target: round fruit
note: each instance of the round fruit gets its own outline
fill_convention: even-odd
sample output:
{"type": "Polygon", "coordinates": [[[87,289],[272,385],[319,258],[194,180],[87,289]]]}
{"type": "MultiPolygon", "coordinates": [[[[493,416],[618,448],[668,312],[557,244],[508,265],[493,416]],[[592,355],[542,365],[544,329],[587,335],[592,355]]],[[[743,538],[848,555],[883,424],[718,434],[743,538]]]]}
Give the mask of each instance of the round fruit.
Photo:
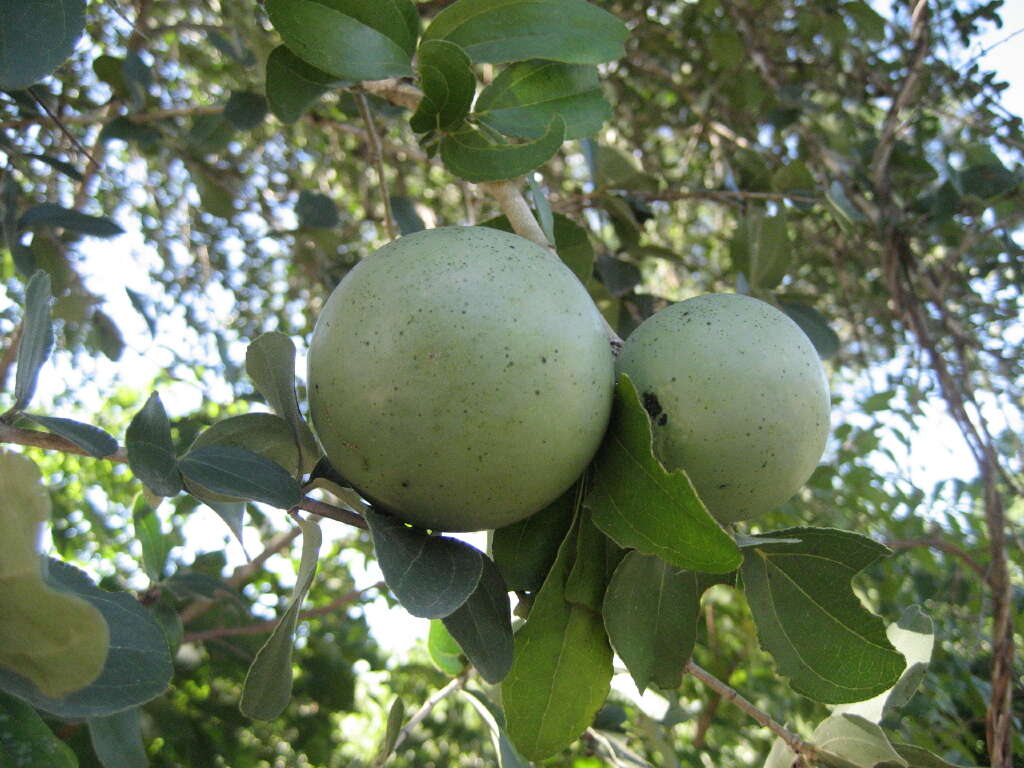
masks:
{"type": "Polygon", "coordinates": [[[772,509],[793,495],[809,478],[823,452],[829,429],[829,390],[822,366],[810,340],[788,316],[765,302],[740,294],[708,294],[677,303],[648,318],[628,337],[618,361],[618,369],[630,376],[652,419],[655,453],[669,470],[684,468],[711,514],[724,523],[749,519],[772,509]]]}
{"type": "Polygon", "coordinates": [[[508,525],[540,510],[570,486],[591,460],[607,427],[614,383],[614,363],[602,317],[573,274],[541,247],[516,235],[483,227],[450,227],[423,231],[395,240],[358,264],[333,291],[318,320],[309,351],[310,406],[313,423],[330,463],[367,498],[404,520],[423,527],[451,531],[481,530],[508,525]]]}

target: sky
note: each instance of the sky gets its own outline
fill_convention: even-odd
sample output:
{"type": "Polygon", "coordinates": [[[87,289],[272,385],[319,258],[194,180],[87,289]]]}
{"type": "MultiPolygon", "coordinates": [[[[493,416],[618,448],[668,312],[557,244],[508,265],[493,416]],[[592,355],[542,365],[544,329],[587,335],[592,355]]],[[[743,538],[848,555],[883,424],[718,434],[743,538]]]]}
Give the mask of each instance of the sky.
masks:
{"type": "MultiPolygon", "coordinates": [[[[56,356],[49,374],[42,377],[38,401],[42,402],[62,391],[68,383],[78,382],[84,402],[95,402],[99,409],[115,383],[146,392],[155,374],[173,360],[169,352],[154,344],[142,319],[131,306],[124,289],[129,288],[145,295],[153,289],[149,271],[160,267],[160,259],[144,242],[129,220],[120,222],[130,231],[114,242],[90,241],[83,247],[81,267],[89,288],[107,300],[104,309],[116,320],[128,344],[122,360],[112,365],[107,360],[78,361],[74,370],[66,356],[56,356]]],[[[971,477],[974,473],[972,458],[940,404],[925,407],[929,417],[923,420],[909,451],[894,441],[891,445],[910,480],[924,489],[947,477],[971,477]]],[[[979,39],[971,55],[990,49],[981,59],[983,68],[996,70],[1011,85],[1004,93],[1004,106],[1018,114],[1024,114],[1024,34],[1006,39],[1024,28],[1024,0],[1009,0],[1003,8],[1004,28],[990,30],[979,39]]],[[[383,598],[378,598],[364,608],[375,635],[385,648],[402,656],[425,637],[428,622],[410,617],[401,608],[389,608],[383,598]]],[[[246,553],[230,536],[220,519],[206,507],[200,507],[186,523],[185,534],[188,542],[225,541],[230,567],[244,561],[246,553]]],[[[211,397],[227,402],[232,395],[223,383],[210,379],[194,384],[182,382],[163,389],[160,394],[172,417],[193,412],[202,400],[201,385],[211,397]]],[[[198,338],[191,338],[183,320],[171,314],[162,317],[161,335],[163,343],[202,343],[198,338]]],[[[231,325],[230,297],[211,285],[210,307],[224,327],[231,325]]],[[[365,568],[361,557],[349,561],[357,586],[367,586],[382,578],[374,563],[365,568]]],[[[348,535],[348,528],[325,520],[325,551],[334,535],[348,535]]],[[[246,549],[250,554],[260,551],[262,545],[254,531],[246,530],[246,549]]],[[[643,700],[655,717],[665,702],[653,693],[643,700]]],[[[293,567],[282,557],[270,562],[287,579],[293,567]]],[[[461,536],[482,550],[486,545],[484,533],[461,536]]],[[[301,349],[296,374],[304,379],[305,362],[301,349]]],[[[138,164],[135,171],[140,184],[145,183],[144,167],[138,164]]],[[[187,561],[197,553],[189,548],[179,554],[187,561]]],[[[629,692],[629,678],[620,681],[623,690],[629,692]]],[[[244,358],[244,349],[234,349],[236,359],[244,358]]]]}

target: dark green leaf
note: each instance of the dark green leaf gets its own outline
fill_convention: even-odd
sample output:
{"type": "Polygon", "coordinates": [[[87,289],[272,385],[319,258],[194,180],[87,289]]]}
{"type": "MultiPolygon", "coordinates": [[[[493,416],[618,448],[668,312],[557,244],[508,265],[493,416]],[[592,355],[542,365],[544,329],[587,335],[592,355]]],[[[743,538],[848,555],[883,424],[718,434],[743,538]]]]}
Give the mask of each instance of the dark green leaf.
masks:
{"type": "Polygon", "coordinates": [[[149,302],[145,296],[138,292],[126,287],[125,290],[132,305],[145,322],[152,336],[156,336],[156,322],[151,312],[149,302]]]}
{"type": "Polygon", "coordinates": [[[400,697],[396,697],[389,710],[385,734],[371,768],[378,768],[384,765],[396,746],[405,716],[405,709],[404,702],[400,697]]]}
{"type": "Polygon", "coordinates": [[[231,95],[224,109],[224,117],[239,130],[250,130],[261,124],[264,120],[268,110],[267,99],[262,95],[247,91],[234,91],[231,95]]]}
{"type": "Polygon", "coordinates": [[[123,234],[124,230],[108,218],[88,215],[64,207],[53,203],[42,203],[29,209],[19,218],[17,226],[21,230],[39,227],[60,227],[67,230],[103,238],[108,238],[123,234]]]}
{"type": "Polygon", "coordinates": [[[390,201],[392,213],[399,228],[401,235],[407,235],[425,229],[425,224],[416,210],[413,200],[406,196],[392,195],[390,201]]]}
{"type": "Polygon", "coordinates": [[[964,192],[986,200],[1008,192],[1018,186],[1020,182],[1017,176],[1011,172],[1000,162],[995,157],[992,161],[971,166],[960,172],[959,176],[960,184],[964,192]]]}
{"type": "Polygon", "coordinates": [[[729,248],[734,267],[746,276],[751,286],[757,289],[768,290],[775,288],[785,275],[792,260],[792,246],[789,238],[785,213],[768,216],[759,211],[752,211],[738,224],[729,248]]]}
{"type": "Polygon", "coordinates": [[[87,722],[92,743],[96,755],[105,768],[147,768],[149,763],[142,737],[141,720],[141,709],[132,708],[111,715],[89,719],[87,722]]]}
{"type": "Polygon", "coordinates": [[[105,143],[111,140],[118,140],[137,143],[142,150],[151,150],[156,148],[164,138],[161,132],[149,125],[133,122],[129,117],[121,116],[106,123],[101,130],[98,138],[101,143],[105,143]]]}
{"type": "Polygon", "coordinates": [[[735,569],[741,562],[739,550],[733,540],[709,514],[682,469],[669,473],[653,454],[650,421],[628,376],[619,377],[609,430],[594,462],[594,485],[584,503],[593,510],[595,524],[621,546],[660,557],[675,566],[710,573],[726,573],[735,569]]]}
{"type": "Polygon", "coordinates": [[[488,698],[478,691],[464,689],[461,693],[467,699],[487,725],[491,735],[492,745],[498,758],[498,768],[531,768],[531,764],[520,755],[513,744],[505,728],[504,717],[500,709],[491,702],[488,698]]]}
{"type": "Polygon", "coordinates": [[[0,28],[0,90],[18,90],[27,88],[57,69],[72,53],[85,25],[85,0],[0,0],[0,19],[4,20],[0,28]]]}
{"type": "Polygon", "coordinates": [[[866,610],[852,591],[850,581],[855,574],[890,551],[886,547],[857,534],[832,529],[790,528],[765,534],[772,538],[799,538],[798,544],[773,543],[743,550],[744,560],[741,572],[744,589],[757,626],[760,644],[774,656],[781,673],[789,677],[791,686],[801,694],[826,703],[841,703],[868,699],[890,688],[899,678],[906,665],[903,657],[889,642],[882,619],[866,610]]]}
{"type": "Polygon", "coordinates": [[[612,645],[625,664],[641,693],[652,682],[661,689],[673,690],[681,686],[684,667],[692,652],[696,638],[701,589],[696,573],[673,567],[659,558],[634,551],[628,553],[615,570],[605,595],[603,607],[604,622],[612,645]]]}
{"type": "Polygon", "coordinates": [[[215,169],[200,162],[196,161],[186,163],[200,199],[202,210],[211,215],[226,219],[231,218],[235,212],[234,200],[235,196],[231,186],[227,183],[224,176],[215,169]]]}
{"type": "Polygon", "coordinates": [[[295,208],[295,212],[299,222],[299,226],[303,228],[330,228],[336,226],[340,220],[339,213],[336,205],[331,198],[323,194],[302,190],[295,208]]]}
{"type": "Polygon", "coordinates": [[[554,156],[564,140],[565,125],[560,117],[555,117],[548,126],[546,132],[535,141],[515,145],[494,143],[478,130],[468,126],[453,134],[446,135],[441,142],[441,155],[446,168],[459,177],[472,182],[485,182],[516,178],[544,164],[554,156]]]}
{"type": "Polygon", "coordinates": [[[779,192],[798,192],[806,194],[813,194],[816,187],[814,179],[806,165],[801,160],[793,160],[773,174],[771,182],[772,189],[779,192]]]}
{"type": "Polygon", "coordinates": [[[223,520],[240,544],[243,544],[242,532],[246,506],[245,501],[237,501],[227,502],[208,500],[203,501],[209,507],[223,520]]]}
{"type": "Polygon", "coordinates": [[[65,418],[44,416],[36,414],[22,414],[27,418],[54,433],[70,441],[94,457],[101,458],[114,454],[118,449],[118,443],[113,437],[100,428],[65,418]]]}
{"type": "Polygon", "coordinates": [[[819,311],[807,305],[794,302],[780,302],[780,307],[805,333],[811,341],[819,355],[823,359],[830,359],[838,352],[840,341],[838,336],[828,324],[828,320],[819,311]]]}
{"type": "Polygon", "coordinates": [[[73,751],[51,731],[34,709],[28,703],[0,691],[0,759],[0,764],[8,768],[78,768],[78,761],[73,751]]]}
{"type": "Polygon", "coordinates": [[[18,349],[14,409],[21,410],[28,406],[35,392],[39,370],[49,357],[54,344],[54,336],[50,313],[51,291],[51,280],[47,273],[39,270],[32,275],[26,288],[25,307],[22,323],[22,333],[18,349]]]}
{"type": "Polygon", "coordinates": [[[624,55],[624,43],[629,34],[625,25],[614,16],[583,0],[460,0],[439,13],[424,32],[424,40],[445,39],[462,46],[476,62],[500,63],[530,59],[543,59],[580,64],[595,64],[620,58],[624,55]]]}
{"type": "Polygon", "coordinates": [[[30,681],[0,666],[0,688],[30,702],[33,706],[63,719],[89,718],[109,715],[138,706],[162,694],[168,687],[173,670],[166,639],[161,627],[130,593],[122,592],[108,592],[95,586],[83,572],[63,562],[49,558],[45,579],[51,586],[82,598],[97,608],[107,622],[110,633],[110,648],[101,674],[93,683],[60,699],[43,696],[30,681]]]}
{"type": "Polygon", "coordinates": [[[431,660],[439,670],[450,676],[457,676],[464,670],[465,666],[462,658],[463,654],[461,647],[447,629],[443,621],[439,619],[431,619],[427,640],[427,649],[431,660]]]}
{"type": "Polygon", "coordinates": [[[327,91],[335,87],[341,87],[347,83],[316,68],[299,58],[285,46],[281,45],[274,49],[269,55],[266,66],[266,96],[270,109],[279,120],[286,123],[294,122],[327,91]]]}
{"type": "Polygon", "coordinates": [[[534,174],[528,174],[526,178],[530,201],[533,205],[537,220],[542,229],[549,244],[554,246],[556,242],[553,215],[549,201],[543,189],[536,179],[534,174]]]}
{"type": "Polygon", "coordinates": [[[170,432],[170,424],[165,410],[158,394],[153,393],[140,411],[132,420],[126,432],[126,448],[129,465],[135,475],[154,492],[163,496],[174,496],[182,490],[182,481],[170,432]]]}
{"type": "Polygon", "coordinates": [[[909,768],[961,768],[961,767],[948,762],[925,749],[913,745],[898,743],[893,743],[893,747],[900,757],[907,762],[909,768]]]}
{"type": "Polygon", "coordinates": [[[463,604],[450,614],[442,618],[444,624],[483,679],[492,684],[497,684],[505,677],[512,663],[513,641],[509,599],[506,585],[494,564],[488,557],[480,556],[482,569],[477,586],[463,604]]]}
{"type": "Polygon", "coordinates": [[[84,176],[71,164],[47,154],[39,153],[24,153],[25,157],[33,159],[43,163],[72,179],[80,182],[84,176]]]}
{"type": "MultiPolygon", "coordinates": [[[[553,226],[556,251],[561,260],[573,271],[582,283],[586,284],[592,279],[595,254],[586,230],[561,213],[553,213],[553,226]]],[[[480,226],[487,226],[510,232],[514,231],[505,215],[480,223],[480,226]]]]}
{"type": "Polygon", "coordinates": [[[125,346],[124,340],[118,327],[108,315],[100,310],[96,310],[91,314],[92,330],[96,344],[106,357],[112,361],[118,361],[123,353],[125,346]]]}
{"type": "Polygon", "coordinates": [[[248,717],[259,720],[274,720],[285,710],[291,697],[292,685],[292,655],[294,636],[299,617],[299,611],[315,575],[322,538],[322,533],[317,523],[302,519],[303,545],[299,569],[290,604],[267,640],[257,654],[247,673],[239,706],[241,712],[248,717]]]}
{"type": "Polygon", "coordinates": [[[234,125],[222,114],[200,114],[192,118],[192,123],[186,139],[188,148],[201,155],[217,154],[223,152],[234,137],[236,132],[234,125]]]}
{"type": "Polygon", "coordinates": [[[523,756],[531,760],[539,760],[551,756],[570,744],[588,727],[607,696],[612,675],[612,652],[599,615],[582,605],[568,603],[565,598],[565,588],[576,547],[575,527],[562,543],[555,562],[533,604],[527,622],[515,635],[513,665],[502,685],[502,697],[509,735],[523,756]]]}
{"type": "Polygon", "coordinates": [[[634,191],[655,191],[658,185],[654,178],[640,169],[635,158],[615,148],[601,145],[597,149],[595,158],[596,170],[595,186],[604,189],[612,189],[634,191]]]}
{"type": "Polygon", "coordinates": [[[535,592],[539,590],[573,521],[579,505],[581,489],[579,483],[574,485],[543,510],[517,523],[494,530],[491,546],[491,551],[496,565],[510,590],[535,592]]]}
{"type": "Polygon", "coordinates": [[[257,390],[265,398],[272,409],[289,423],[301,451],[301,467],[304,472],[312,470],[320,456],[320,449],[312,432],[300,413],[294,384],[296,347],[287,335],[279,332],[269,332],[258,337],[247,347],[245,367],[257,390]]]}
{"type": "Polygon", "coordinates": [[[482,91],[473,110],[481,122],[507,136],[534,139],[542,135],[553,116],[558,115],[566,122],[565,139],[573,139],[594,134],[611,115],[611,107],[603,97],[596,67],[588,65],[575,65],[549,61],[526,61],[509,66],[489,85],[482,91]]]}
{"type": "Polygon", "coordinates": [[[215,600],[221,597],[226,597],[230,599],[240,608],[246,607],[240,596],[230,588],[221,579],[199,572],[178,571],[166,579],[164,583],[174,594],[183,597],[189,596],[215,600]]]}
{"type": "Polygon", "coordinates": [[[429,535],[422,530],[408,527],[391,516],[368,509],[364,514],[370,529],[378,561],[386,582],[400,602],[412,615],[423,618],[442,618],[453,613],[475,592],[483,570],[483,555],[469,545],[450,537],[429,535]]]}
{"type": "Polygon", "coordinates": [[[339,78],[355,81],[372,80],[411,75],[410,65],[416,42],[416,30],[410,26],[409,7],[416,11],[410,0],[378,0],[372,3],[356,0],[268,0],[266,6],[271,22],[293,52],[308,63],[339,78]]]}
{"type": "Polygon", "coordinates": [[[143,568],[151,582],[158,582],[163,579],[170,551],[173,545],[171,539],[163,533],[160,519],[155,510],[149,505],[141,493],[133,504],[133,524],[135,536],[142,548],[142,560],[143,568]]]}
{"type": "MultiPolygon", "coordinates": [[[[300,469],[300,457],[293,430],[284,418],[274,414],[254,412],[230,417],[214,424],[199,434],[189,448],[190,452],[198,448],[208,446],[232,446],[246,449],[283,467],[293,476],[298,477],[300,469]]],[[[213,501],[228,502],[239,500],[229,497],[218,497],[214,494],[213,501]]],[[[202,494],[196,494],[205,501],[209,500],[202,494]]]]}
{"type": "Polygon", "coordinates": [[[243,448],[229,445],[209,445],[192,449],[178,461],[181,473],[187,479],[215,493],[242,499],[251,499],[287,510],[298,503],[302,495],[299,485],[288,471],[275,462],[243,448]]]}
{"type": "Polygon", "coordinates": [[[423,42],[417,53],[417,65],[423,97],[418,109],[410,119],[410,126],[417,132],[421,133],[433,130],[452,130],[462,123],[469,111],[476,89],[476,80],[468,55],[456,44],[441,39],[423,42]]]}
{"type": "Polygon", "coordinates": [[[579,524],[577,530],[577,548],[570,572],[565,584],[564,595],[566,601],[584,606],[596,613],[601,612],[607,582],[610,575],[606,559],[606,536],[593,524],[591,512],[584,508],[579,511],[579,524]]]}

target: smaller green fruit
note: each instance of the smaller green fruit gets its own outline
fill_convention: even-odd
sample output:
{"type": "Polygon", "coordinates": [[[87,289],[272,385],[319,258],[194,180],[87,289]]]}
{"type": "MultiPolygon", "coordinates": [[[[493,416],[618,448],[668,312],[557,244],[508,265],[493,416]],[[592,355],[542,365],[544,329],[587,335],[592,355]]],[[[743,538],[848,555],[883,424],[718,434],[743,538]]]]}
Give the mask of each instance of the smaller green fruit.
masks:
{"type": "Polygon", "coordinates": [[[655,453],[668,469],[684,468],[711,514],[724,523],[750,519],[774,508],[794,494],[809,479],[823,452],[829,429],[829,390],[820,361],[808,337],[788,316],[767,303],[746,296],[731,294],[708,294],[674,304],[646,320],[628,337],[618,361],[618,371],[628,373],[652,418],[655,453]]]}

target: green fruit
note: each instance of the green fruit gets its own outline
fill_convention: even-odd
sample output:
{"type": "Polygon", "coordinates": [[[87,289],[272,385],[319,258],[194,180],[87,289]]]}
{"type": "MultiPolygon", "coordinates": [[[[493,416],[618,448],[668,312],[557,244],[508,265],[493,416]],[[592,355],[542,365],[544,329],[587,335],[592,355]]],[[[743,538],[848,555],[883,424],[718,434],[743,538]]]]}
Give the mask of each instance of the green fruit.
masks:
{"type": "Polygon", "coordinates": [[[488,228],[452,227],[421,231],[392,242],[358,264],[333,291],[318,320],[308,353],[311,418],[329,460],[342,476],[375,504],[418,526],[449,531],[481,530],[508,525],[540,510],[569,487],[589,463],[605,432],[613,396],[614,363],[602,317],[573,274],[542,248],[516,235],[488,228]]]}
{"type": "Polygon", "coordinates": [[[655,453],[668,469],[684,468],[711,514],[724,523],[749,519],[772,509],[793,495],[808,480],[823,452],[829,429],[829,390],[822,366],[811,342],[791,319],[767,303],[740,294],[708,294],[674,304],[646,320],[628,337],[618,361],[618,369],[631,377],[652,419],[655,453]]]}

